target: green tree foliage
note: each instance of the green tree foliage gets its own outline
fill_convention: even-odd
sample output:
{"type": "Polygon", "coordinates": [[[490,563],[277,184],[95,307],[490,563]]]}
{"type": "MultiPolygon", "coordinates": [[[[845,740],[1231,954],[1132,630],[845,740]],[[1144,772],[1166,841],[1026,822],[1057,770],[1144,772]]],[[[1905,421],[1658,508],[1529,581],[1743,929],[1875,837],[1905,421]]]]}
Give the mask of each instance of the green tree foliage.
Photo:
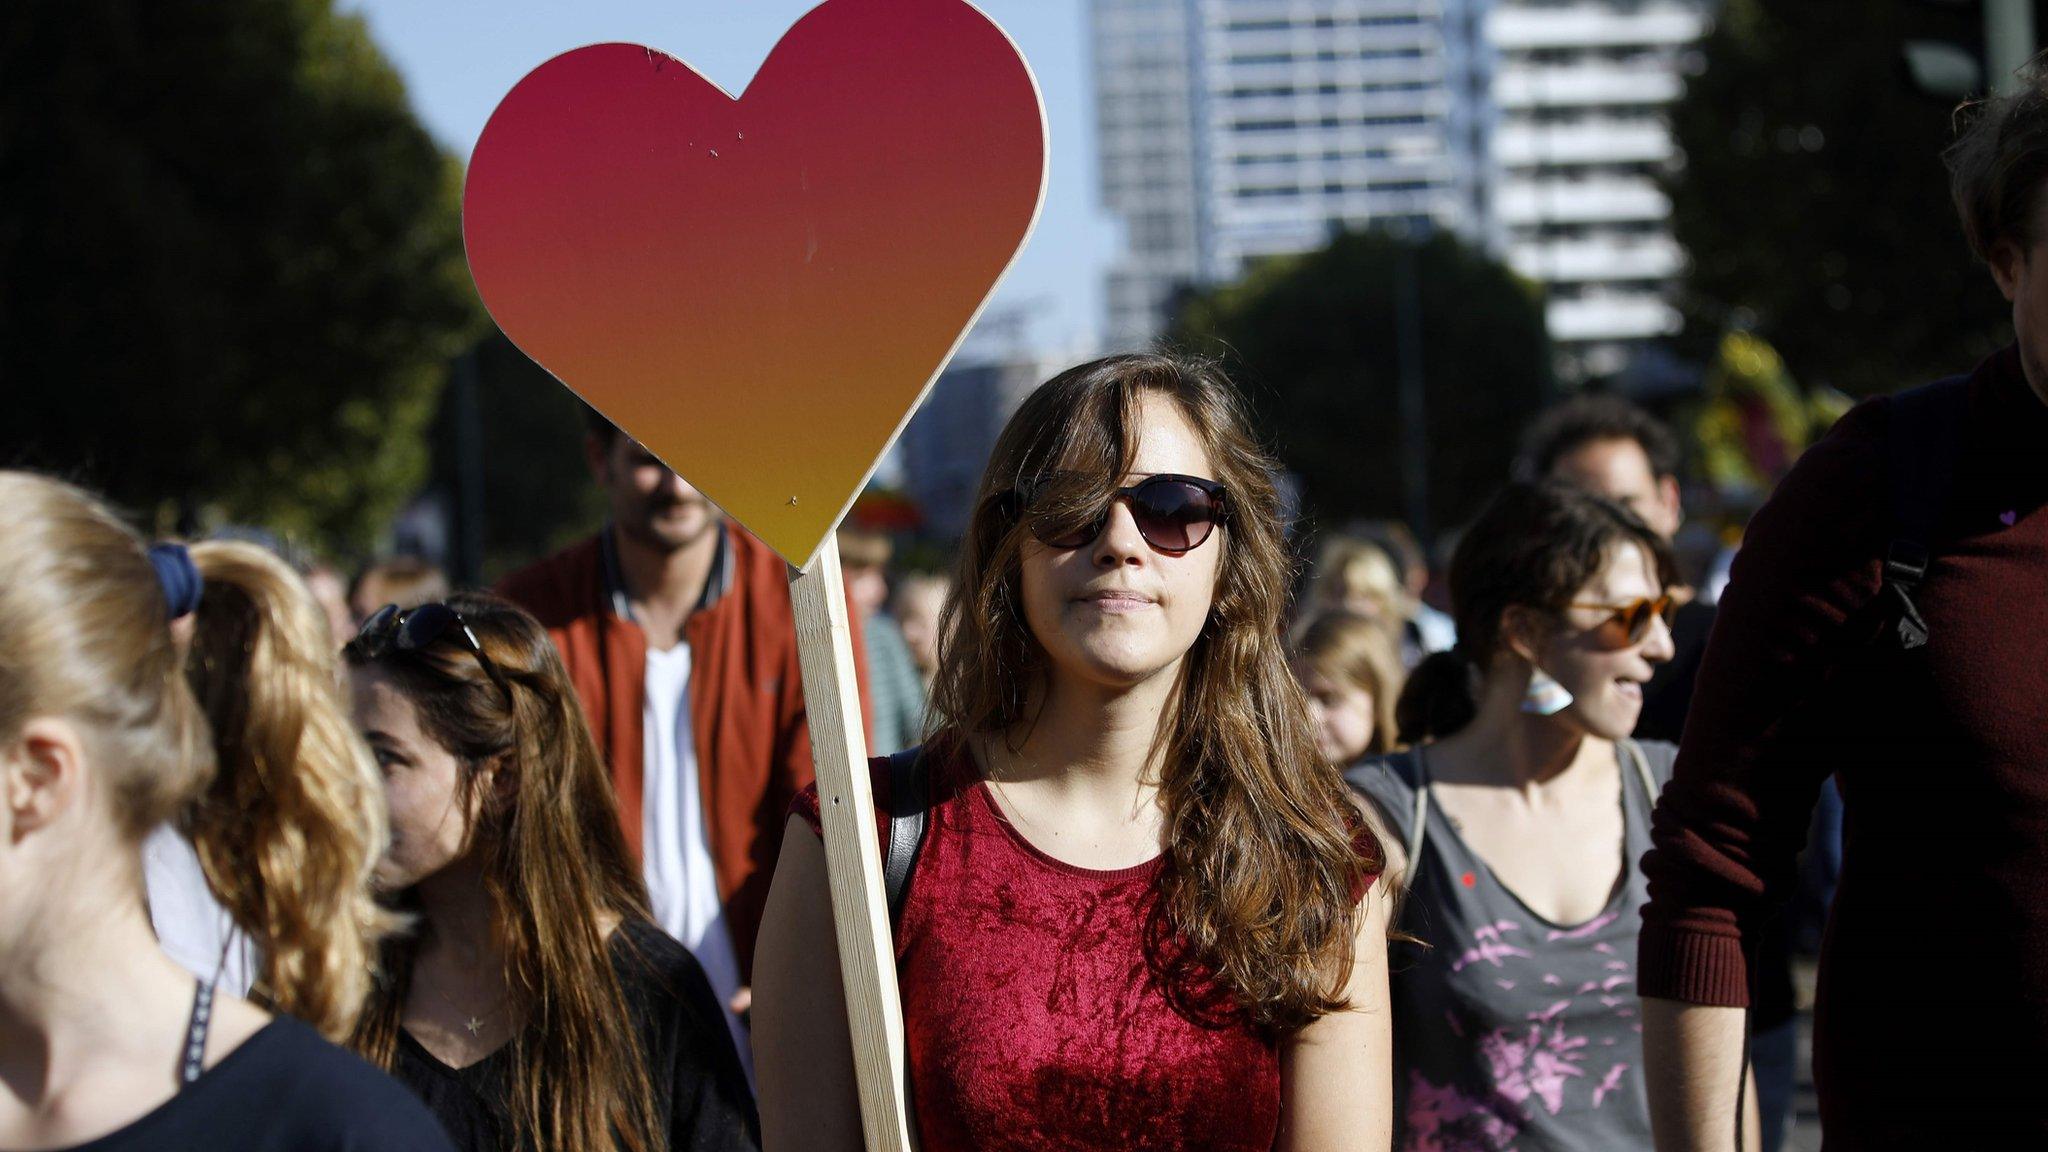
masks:
{"type": "Polygon", "coordinates": [[[131,508],[179,508],[254,523],[332,547],[361,549],[427,474],[426,429],[451,357],[474,335],[482,318],[462,260],[458,169],[413,118],[400,78],[374,47],[360,18],[336,14],[328,0],[15,0],[0,8],[0,385],[6,397],[0,457],[58,469],[101,487],[131,508]]]}
{"type": "MultiPolygon", "coordinates": [[[[460,574],[487,583],[596,529],[607,515],[604,496],[589,473],[584,454],[587,408],[577,396],[497,333],[474,350],[476,431],[479,446],[482,554],[477,572],[460,574]]],[[[460,521],[462,388],[450,388],[433,427],[432,483],[460,521]]]]}
{"type": "MultiPolygon", "coordinates": [[[[1220,356],[1246,388],[1287,466],[1302,478],[1306,508],[1322,523],[1404,516],[1396,329],[1400,240],[1378,231],[1342,233],[1321,251],[1259,263],[1240,282],[1188,297],[1179,315],[1172,338],[1191,350],[1220,356]]],[[[1426,387],[1428,510],[1434,526],[1451,526],[1470,515],[1506,477],[1519,432],[1550,386],[1550,352],[1537,291],[1499,264],[1445,233],[1422,242],[1413,253],[1420,305],[1421,359],[1426,387]]]]}
{"type": "Polygon", "coordinates": [[[1986,271],[1974,263],[1956,222],[1940,154],[1952,137],[1952,107],[1910,88],[1900,50],[1913,26],[1915,4],[1859,0],[1728,0],[1704,49],[1705,65],[1673,112],[1674,129],[1687,163],[1670,181],[1676,234],[1693,259],[1686,283],[1689,342],[1703,360],[1711,356],[1721,332],[1743,320],[1781,352],[1793,377],[1859,395],[1888,391],[1966,369],[2010,338],[2009,316],[1986,271]]]}

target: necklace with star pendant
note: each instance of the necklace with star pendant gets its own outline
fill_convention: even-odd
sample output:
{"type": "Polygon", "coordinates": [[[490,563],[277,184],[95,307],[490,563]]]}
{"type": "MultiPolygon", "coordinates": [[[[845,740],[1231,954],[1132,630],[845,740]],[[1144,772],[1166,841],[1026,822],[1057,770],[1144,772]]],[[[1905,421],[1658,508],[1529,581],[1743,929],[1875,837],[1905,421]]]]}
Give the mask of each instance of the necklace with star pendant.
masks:
{"type": "Polygon", "coordinates": [[[443,1003],[463,1017],[462,1025],[473,1038],[480,1036],[486,1024],[504,1010],[508,997],[501,995],[494,1005],[486,1010],[486,1015],[481,1018],[456,1002],[438,987],[431,989],[443,1003]]]}

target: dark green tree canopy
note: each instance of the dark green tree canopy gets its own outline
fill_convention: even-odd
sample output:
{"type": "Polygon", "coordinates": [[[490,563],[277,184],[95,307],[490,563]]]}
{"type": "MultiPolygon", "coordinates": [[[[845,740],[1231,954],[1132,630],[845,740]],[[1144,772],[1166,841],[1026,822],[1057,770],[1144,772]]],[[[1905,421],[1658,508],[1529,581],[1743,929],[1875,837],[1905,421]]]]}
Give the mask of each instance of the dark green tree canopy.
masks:
{"type": "Polygon", "coordinates": [[[1952,139],[1952,107],[1909,86],[1900,49],[1912,30],[1916,2],[1728,0],[1704,49],[1705,71],[1692,79],[1672,118],[1686,166],[1669,180],[1677,236],[1692,258],[1685,301],[1690,349],[1705,359],[1724,328],[1746,322],[1781,352],[1796,379],[1861,395],[1884,392],[1965,370],[2010,338],[2009,314],[1984,268],[1974,263],[1955,218],[1940,153],[1952,139]]]}
{"type": "Polygon", "coordinates": [[[424,437],[450,357],[474,335],[481,318],[462,259],[458,169],[415,120],[398,76],[373,46],[359,17],[336,15],[329,0],[15,0],[0,12],[0,387],[7,399],[0,458],[54,468],[102,488],[132,508],[199,507],[334,546],[361,548],[426,475],[424,437]]]}
{"type": "MultiPolygon", "coordinates": [[[[1403,240],[1370,230],[1341,234],[1320,251],[1260,263],[1239,283],[1189,296],[1180,312],[1172,338],[1191,351],[1219,356],[1247,391],[1285,463],[1302,478],[1305,508],[1321,523],[1403,516],[1402,431],[1398,399],[1397,296],[1403,240]]],[[[1428,508],[1433,525],[1448,526],[1467,518],[1505,478],[1521,426],[1539,406],[1551,382],[1549,345],[1535,288],[1480,252],[1445,233],[1417,245],[1412,254],[1420,306],[1421,362],[1426,395],[1428,508]]]]}

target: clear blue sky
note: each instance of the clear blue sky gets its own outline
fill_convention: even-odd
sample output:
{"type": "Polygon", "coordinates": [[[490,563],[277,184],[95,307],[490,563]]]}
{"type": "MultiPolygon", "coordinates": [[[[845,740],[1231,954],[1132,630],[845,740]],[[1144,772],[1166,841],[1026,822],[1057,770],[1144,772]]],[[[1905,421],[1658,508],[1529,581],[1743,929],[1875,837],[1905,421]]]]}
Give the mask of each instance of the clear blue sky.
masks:
{"type": "MultiPolygon", "coordinates": [[[[815,0],[341,0],[341,8],[363,14],[377,43],[395,63],[409,86],[412,102],[431,132],[465,159],[499,98],[530,69],[559,52],[591,43],[625,41],[647,44],[679,57],[730,92],[741,92],[784,30],[815,5],[815,0]]],[[[1096,206],[1091,85],[1088,77],[1085,0],[981,0],[980,7],[1011,33],[1035,71],[1044,94],[1052,142],[1047,200],[1035,234],[1000,290],[995,304],[1043,303],[1032,325],[1033,342],[1048,351],[1066,352],[1101,328],[1102,270],[1115,245],[1116,229],[1096,206]]]]}

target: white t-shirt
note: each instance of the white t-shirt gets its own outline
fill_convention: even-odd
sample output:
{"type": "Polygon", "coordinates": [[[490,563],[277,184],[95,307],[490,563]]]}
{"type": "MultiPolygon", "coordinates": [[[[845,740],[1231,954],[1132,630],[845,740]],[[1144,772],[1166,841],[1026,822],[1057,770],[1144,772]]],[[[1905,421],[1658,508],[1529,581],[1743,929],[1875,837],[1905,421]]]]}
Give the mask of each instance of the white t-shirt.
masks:
{"type": "Polygon", "coordinates": [[[663,652],[648,648],[643,715],[643,865],[656,925],[688,947],[703,968],[722,1005],[750,1082],[753,1074],[747,1034],[728,1004],[740,986],[739,970],[713,867],[688,698],[693,656],[687,641],[663,652]]]}
{"type": "Polygon", "coordinates": [[[163,950],[176,962],[200,979],[217,980],[218,992],[246,999],[253,980],[256,962],[254,943],[235,926],[229,912],[214,898],[193,845],[168,822],[152,831],[143,844],[145,889],[153,926],[163,950]]]}

